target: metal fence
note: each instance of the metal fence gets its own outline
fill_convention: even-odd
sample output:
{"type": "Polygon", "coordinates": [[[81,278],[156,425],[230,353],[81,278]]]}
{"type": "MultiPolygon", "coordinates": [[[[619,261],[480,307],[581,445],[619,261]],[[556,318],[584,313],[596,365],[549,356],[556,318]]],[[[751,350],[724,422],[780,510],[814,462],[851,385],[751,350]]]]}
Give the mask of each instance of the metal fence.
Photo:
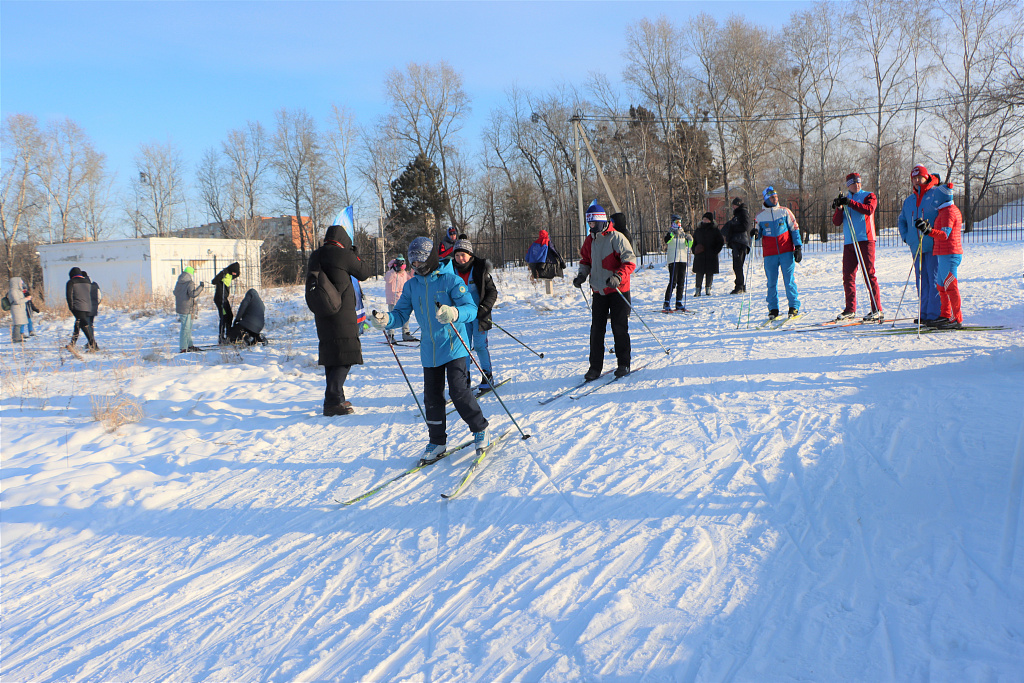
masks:
{"type": "MultiPolygon", "coordinates": [[[[1015,189],[1009,192],[993,195],[991,199],[975,209],[973,228],[964,230],[963,239],[965,244],[985,242],[1024,240],[1024,192],[1015,189]]],[[[487,259],[498,269],[525,267],[525,254],[538,235],[500,229],[468,233],[476,255],[487,259]]],[[[628,216],[634,251],[640,266],[664,260],[666,226],[655,226],[642,215],[628,216]]],[[[834,227],[831,222],[832,210],[825,213],[805,214],[803,227],[808,236],[804,241],[804,250],[808,252],[842,252],[844,240],[841,227],[834,227]],[[823,226],[827,228],[824,240],[820,232],[823,226]]],[[[897,226],[903,199],[880,202],[875,215],[878,247],[902,245],[897,226]]],[[[576,223],[546,226],[553,246],[568,264],[577,263],[583,238],[576,223]]],[[[384,275],[385,263],[399,253],[394,249],[382,251],[382,241],[360,235],[357,241],[360,257],[371,262],[371,272],[374,277],[384,275]]],[[[283,268],[278,261],[279,270],[296,274],[296,281],[301,282],[305,272],[305,263],[300,254],[294,254],[283,268]]],[[[960,206],[963,198],[958,196],[954,199],[960,206]]],[[[756,252],[760,249],[758,242],[754,247],[756,252]]]]}

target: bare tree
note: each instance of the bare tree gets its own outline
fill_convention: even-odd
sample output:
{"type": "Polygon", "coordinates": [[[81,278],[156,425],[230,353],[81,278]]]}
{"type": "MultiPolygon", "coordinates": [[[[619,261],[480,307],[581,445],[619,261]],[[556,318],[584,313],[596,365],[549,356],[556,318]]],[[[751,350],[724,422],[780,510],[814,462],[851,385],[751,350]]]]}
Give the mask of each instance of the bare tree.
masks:
{"type": "Polygon", "coordinates": [[[101,163],[94,173],[87,177],[79,202],[78,216],[86,239],[92,241],[98,241],[108,238],[113,231],[109,216],[114,203],[114,193],[113,186],[115,178],[105,172],[105,163],[101,163]]]}
{"type": "Polygon", "coordinates": [[[321,153],[315,121],[304,109],[290,111],[283,108],[276,113],[277,126],[273,141],[273,163],[277,171],[278,181],[277,191],[279,196],[299,220],[300,246],[303,262],[306,258],[307,244],[311,250],[318,246],[319,235],[309,231],[303,219],[303,207],[310,193],[307,184],[311,173],[310,166],[319,162],[321,153]]]}
{"type": "MultiPolygon", "coordinates": [[[[372,190],[377,207],[379,224],[378,225],[379,236],[385,237],[386,217],[391,211],[391,203],[390,182],[400,173],[402,166],[402,153],[396,140],[387,134],[386,126],[377,126],[371,133],[363,136],[357,167],[360,174],[372,190]]],[[[388,249],[394,245],[387,244],[388,249]]]]}
{"type": "Polygon", "coordinates": [[[907,20],[915,17],[923,9],[908,0],[866,0],[849,18],[852,27],[851,36],[857,53],[868,62],[869,76],[859,81],[866,86],[863,95],[870,103],[866,113],[870,123],[864,141],[870,150],[873,180],[878,183],[883,175],[882,163],[888,148],[898,144],[895,128],[900,120],[899,115],[913,94],[913,78],[908,68],[912,55],[912,34],[904,29],[907,20]]]}
{"type": "Polygon", "coordinates": [[[1024,131],[1023,118],[1010,107],[994,105],[989,93],[998,86],[1000,68],[1022,48],[1021,8],[1016,0],[955,0],[935,7],[943,18],[943,32],[934,45],[941,68],[947,77],[945,91],[955,104],[942,113],[952,139],[959,136],[961,143],[947,146],[950,161],[959,160],[964,188],[964,224],[967,231],[972,228],[974,210],[997,175],[1016,164],[1022,156],[1021,136],[1024,131]],[[979,187],[976,193],[973,184],[977,179],[979,187]]]}
{"type": "Polygon", "coordinates": [[[782,159],[770,157],[773,151],[778,154],[778,141],[774,139],[780,126],[780,120],[787,110],[787,103],[773,93],[769,85],[780,80],[785,69],[780,59],[783,52],[778,37],[738,16],[732,16],[726,22],[718,47],[720,65],[722,70],[721,80],[733,115],[727,120],[727,128],[739,155],[739,162],[748,192],[755,192],[757,170],[766,164],[774,168],[783,168],[782,159]]]}
{"type": "Polygon", "coordinates": [[[15,245],[26,235],[32,213],[38,209],[39,193],[34,184],[36,177],[36,165],[43,150],[43,144],[36,117],[25,114],[11,114],[5,118],[0,136],[0,145],[3,151],[0,179],[0,232],[4,245],[4,265],[8,279],[14,275],[15,245]]]}
{"type": "Polygon", "coordinates": [[[679,32],[663,14],[654,23],[648,19],[642,19],[626,28],[626,49],[624,53],[627,63],[623,76],[624,80],[641,98],[641,103],[653,112],[661,132],[660,140],[664,145],[665,162],[670,210],[676,210],[675,185],[673,175],[676,164],[674,160],[673,130],[683,111],[684,76],[683,61],[683,42],[679,32]]]}
{"type": "MultiPolygon", "coordinates": [[[[449,159],[458,145],[457,135],[470,111],[470,99],[463,89],[462,78],[447,62],[441,61],[435,64],[408,64],[404,71],[392,70],[385,79],[385,88],[391,109],[389,121],[392,134],[405,143],[411,156],[424,154],[437,165],[441,173],[442,185],[446,195],[451,196],[449,159]]],[[[453,212],[449,209],[449,219],[457,226],[453,212]]]]}
{"type": "Polygon", "coordinates": [[[358,197],[353,196],[353,185],[350,181],[350,171],[353,167],[356,148],[356,142],[362,134],[353,112],[344,107],[339,108],[335,103],[332,110],[328,131],[324,136],[327,156],[330,161],[337,186],[336,192],[343,206],[355,204],[358,197]]]}
{"type": "Polygon", "coordinates": [[[183,178],[184,163],[179,149],[170,141],[166,143],[142,143],[134,158],[137,175],[132,177],[130,183],[132,195],[125,209],[133,224],[136,238],[147,235],[162,237],[168,236],[182,227],[182,212],[186,210],[186,190],[183,178]]]}
{"type": "MultiPolygon", "coordinates": [[[[696,60],[697,66],[690,71],[690,76],[698,85],[697,92],[701,93],[701,104],[706,114],[710,114],[713,118],[715,137],[721,162],[722,181],[726,198],[730,195],[729,176],[730,160],[725,121],[729,110],[729,95],[724,79],[725,68],[721,43],[718,37],[719,31],[718,22],[708,14],[702,13],[692,18],[684,33],[685,45],[690,55],[696,60]]],[[[750,197],[753,189],[747,186],[746,191],[750,197]]]]}
{"type": "Polygon", "coordinates": [[[84,235],[76,216],[84,197],[86,185],[91,182],[100,183],[106,157],[95,150],[89,137],[79,125],[69,118],[50,123],[43,135],[45,153],[41,156],[38,171],[40,183],[46,192],[49,206],[54,212],[58,221],[57,241],[66,242],[84,235]]]}

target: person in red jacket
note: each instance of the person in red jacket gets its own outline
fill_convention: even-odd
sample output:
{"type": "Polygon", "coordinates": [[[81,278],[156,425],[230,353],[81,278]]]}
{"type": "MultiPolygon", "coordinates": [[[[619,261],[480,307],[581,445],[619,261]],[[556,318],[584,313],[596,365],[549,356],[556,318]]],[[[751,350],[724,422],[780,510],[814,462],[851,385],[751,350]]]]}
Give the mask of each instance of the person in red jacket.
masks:
{"type": "Polygon", "coordinates": [[[881,321],[883,316],[879,288],[875,271],[875,246],[876,238],[874,216],[877,205],[876,194],[862,190],[861,176],[857,173],[850,173],[845,177],[849,195],[840,195],[833,203],[834,214],[832,218],[833,225],[843,227],[844,245],[842,272],[845,301],[844,309],[835,320],[851,319],[856,313],[856,283],[858,266],[861,270],[867,288],[872,311],[864,317],[864,321],[881,321]]]}
{"type": "Polygon", "coordinates": [[[947,201],[941,204],[933,225],[926,217],[916,218],[915,226],[923,235],[932,237],[933,243],[933,254],[937,260],[938,266],[936,284],[940,299],[940,317],[931,324],[938,329],[958,329],[962,327],[963,318],[957,277],[958,269],[963,257],[962,240],[962,215],[952,200],[952,185],[948,184],[949,194],[947,201]]]}
{"type": "Polygon", "coordinates": [[[593,297],[590,342],[590,366],[584,377],[586,381],[593,381],[602,374],[605,351],[604,344],[607,324],[610,317],[617,361],[616,376],[620,377],[629,374],[631,359],[631,345],[628,327],[628,317],[631,309],[630,294],[630,275],[636,267],[636,259],[630,242],[619,232],[615,230],[604,209],[595,202],[587,209],[586,218],[590,231],[580,250],[581,257],[577,276],[573,279],[573,285],[580,289],[589,276],[593,297]]]}

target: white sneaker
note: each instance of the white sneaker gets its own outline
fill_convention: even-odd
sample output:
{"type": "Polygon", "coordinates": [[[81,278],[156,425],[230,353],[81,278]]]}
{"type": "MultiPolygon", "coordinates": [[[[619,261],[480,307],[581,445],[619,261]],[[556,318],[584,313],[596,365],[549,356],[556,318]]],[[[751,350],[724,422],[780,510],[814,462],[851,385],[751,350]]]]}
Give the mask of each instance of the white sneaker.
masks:
{"type": "Polygon", "coordinates": [[[486,449],[489,445],[489,434],[487,429],[480,432],[474,432],[473,435],[475,448],[478,453],[486,449]]]}

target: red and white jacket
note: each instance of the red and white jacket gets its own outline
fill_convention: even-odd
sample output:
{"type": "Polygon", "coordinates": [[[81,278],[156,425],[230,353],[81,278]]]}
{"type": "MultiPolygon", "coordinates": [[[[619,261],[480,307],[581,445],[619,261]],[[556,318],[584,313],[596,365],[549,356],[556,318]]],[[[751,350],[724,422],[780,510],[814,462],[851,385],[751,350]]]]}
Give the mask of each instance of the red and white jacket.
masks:
{"type": "Polygon", "coordinates": [[[620,278],[620,285],[616,288],[622,292],[628,292],[630,288],[630,275],[636,268],[636,259],[631,245],[625,236],[615,230],[610,221],[607,228],[595,238],[592,234],[587,236],[580,250],[581,255],[579,273],[589,274],[591,287],[594,292],[604,294],[611,294],[617,289],[606,285],[607,279],[614,274],[620,278]]]}
{"type": "Polygon", "coordinates": [[[932,230],[929,234],[933,240],[933,255],[945,255],[962,254],[962,214],[950,198],[946,203],[940,205],[937,217],[935,219],[932,230]]]}

